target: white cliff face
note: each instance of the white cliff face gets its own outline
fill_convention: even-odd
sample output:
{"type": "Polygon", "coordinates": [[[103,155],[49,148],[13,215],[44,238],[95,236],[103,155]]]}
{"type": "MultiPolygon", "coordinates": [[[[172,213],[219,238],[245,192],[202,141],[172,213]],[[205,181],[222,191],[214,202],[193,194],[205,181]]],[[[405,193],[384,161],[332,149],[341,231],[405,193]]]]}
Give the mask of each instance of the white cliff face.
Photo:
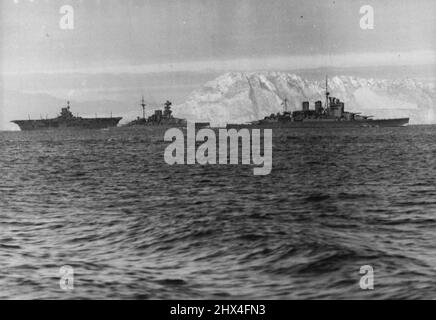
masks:
{"type": "MultiPolygon", "coordinates": [[[[208,121],[215,125],[223,125],[227,123],[241,123],[257,120],[271,114],[283,111],[283,99],[288,99],[288,107],[289,111],[300,110],[303,101],[309,101],[312,109],[316,100],[325,101],[325,81],[307,81],[296,75],[276,72],[247,73],[235,72],[225,74],[207,83],[197,90],[192,92],[185,103],[174,107],[175,114],[179,117],[184,117],[192,121],[208,121]]],[[[436,122],[436,91],[433,84],[425,84],[409,79],[392,81],[356,78],[348,76],[336,76],[329,79],[329,93],[344,102],[347,111],[358,112],[378,118],[411,117],[411,124],[424,124],[436,122]]]]}

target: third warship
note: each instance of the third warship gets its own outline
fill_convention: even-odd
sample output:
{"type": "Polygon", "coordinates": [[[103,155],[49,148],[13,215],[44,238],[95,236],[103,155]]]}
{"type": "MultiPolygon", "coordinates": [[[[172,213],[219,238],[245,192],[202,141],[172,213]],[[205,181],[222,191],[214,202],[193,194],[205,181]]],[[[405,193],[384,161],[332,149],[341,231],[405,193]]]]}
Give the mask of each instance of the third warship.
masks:
{"type": "Polygon", "coordinates": [[[354,113],[345,111],[345,104],[335,97],[331,97],[328,91],[328,79],[326,79],[325,105],[323,106],[322,101],[316,101],[314,110],[310,110],[309,102],[306,101],[302,103],[302,110],[295,111],[291,113],[287,109],[287,99],[283,100],[284,112],[270,115],[261,120],[254,121],[247,124],[228,124],[226,128],[332,128],[355,127],[399,127],[409,124],[409,118],[383,119],[374,119],[370,116],[365,116],[358,113],[354,113]]]}

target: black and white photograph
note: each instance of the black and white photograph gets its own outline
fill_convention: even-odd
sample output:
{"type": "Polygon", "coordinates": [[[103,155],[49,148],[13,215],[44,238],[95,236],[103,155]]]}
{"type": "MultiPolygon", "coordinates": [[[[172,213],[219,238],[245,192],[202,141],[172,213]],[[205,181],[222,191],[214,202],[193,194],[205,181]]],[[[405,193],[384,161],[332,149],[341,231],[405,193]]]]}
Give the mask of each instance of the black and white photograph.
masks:
{"type": "Polygon", "coordinates": [[[317,300],[436,300],[436,0],[0,0],[0,300],[143,300],[174,301],[160,311],[162,318],[179,319],[245,317],[272,318],[272,308],[264,301],[317,300]],[[201,304],[216,301],[212,308],[201,304]]]}

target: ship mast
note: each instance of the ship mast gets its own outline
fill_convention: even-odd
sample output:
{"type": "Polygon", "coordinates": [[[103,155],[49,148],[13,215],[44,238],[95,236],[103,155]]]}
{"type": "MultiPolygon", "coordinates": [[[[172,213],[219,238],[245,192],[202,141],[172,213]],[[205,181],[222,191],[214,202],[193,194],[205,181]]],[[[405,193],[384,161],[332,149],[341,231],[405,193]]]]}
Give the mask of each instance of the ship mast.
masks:
{"type": "Polygon", "coordinates": [[[325,109],[327,112],[329,105],[329,97],[330,93],[328,91],[328,75],[326,75],[326,90],[325,94],[326,98],[325,105],[325,109]]]}
{"type": "Polygon", "coordinates": [[[287,103],[288,101],[286,97],[283,101],[282,106],[283,104],[284,109],[284,113],[287,112],[287,108],[288,110],[287,105],[287,103]]]}
{"type": "Polygon", "coordinates": [[[142,105],[143,111],[143,120],[145,120],[145,109],[146,105],[145,103],[144,96],[142,96],[141,107],[142,105]]]}

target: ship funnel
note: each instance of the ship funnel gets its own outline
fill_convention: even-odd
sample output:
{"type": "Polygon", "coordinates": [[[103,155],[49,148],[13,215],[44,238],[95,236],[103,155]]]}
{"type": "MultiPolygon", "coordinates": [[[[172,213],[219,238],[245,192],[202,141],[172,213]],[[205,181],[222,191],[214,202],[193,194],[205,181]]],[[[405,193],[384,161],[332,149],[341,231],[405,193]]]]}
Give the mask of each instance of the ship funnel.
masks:
{"type": "Polygon", "coordinates": [[[322,101],[316,101],[315,104],[315,109],[316,113],[321,114],[322,112],[322,101]]]}

